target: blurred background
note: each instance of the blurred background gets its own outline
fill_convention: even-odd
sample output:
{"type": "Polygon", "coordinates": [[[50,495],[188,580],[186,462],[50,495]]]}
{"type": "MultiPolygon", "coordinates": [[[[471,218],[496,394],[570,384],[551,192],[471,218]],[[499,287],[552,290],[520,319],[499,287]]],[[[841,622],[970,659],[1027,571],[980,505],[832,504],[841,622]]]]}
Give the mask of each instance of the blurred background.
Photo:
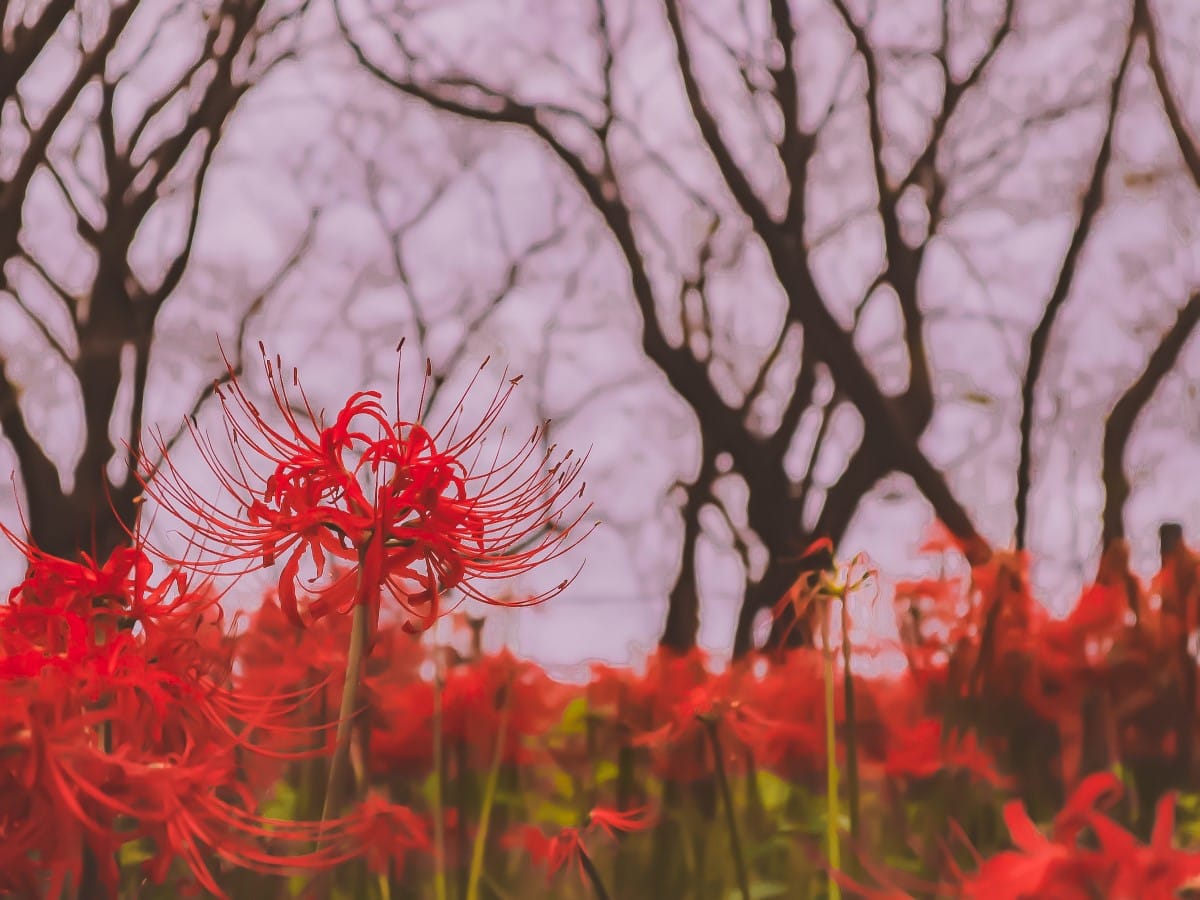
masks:
{"type": "MultiPolygon", "coordinates": [[[[601,527],[546,583],[588,560],[569,592],[538,609],[491,615],[487,635],[564,672],[588,659],[631,660],[660,641],[726,656],[767,640],[772,605],[797,576],[805,546],[829,536],[845,556],[864,550],[888,577],[920,575],[918,549],[937,520],[972,552],[1011,546],[1031,552],[1034,592],[1061,613],[1094,575],[1102,546],[1127,537],[1137,572],[1156,568],[1160,522],[1182,522],[1186,539],[1200,531],[1200,341],[1190,340],[1200,315],[1200,63],[1200,8],[1186,0],[434,0],[112,0],[0,0],[0,467],[13,481],[0,495],[2,521],[59,555],[115,546],[139,509],[126,445],[156,431],[171,445],[189,414],[203,431],[221,428],[212,379],[225,377],[222,347],[253,397],[264,388],[257,342],[299,369],[314,406],[336,408],[359,387],[392,392],[401,337],[404,414],[413,419],[426,358],[433,369],[429,421],[448,413],[485,356],[484,395],[504,372],[525,374],[504,421],[518,435],[550,419],[549,440],[592,453],[585,474],[601,527]]],[[[0,569],[10,584],[20,576],[20,554],[4,547],[0,569]]],[[[184,439],[172,445],[177,465],[201,467],[184,439]]]]}

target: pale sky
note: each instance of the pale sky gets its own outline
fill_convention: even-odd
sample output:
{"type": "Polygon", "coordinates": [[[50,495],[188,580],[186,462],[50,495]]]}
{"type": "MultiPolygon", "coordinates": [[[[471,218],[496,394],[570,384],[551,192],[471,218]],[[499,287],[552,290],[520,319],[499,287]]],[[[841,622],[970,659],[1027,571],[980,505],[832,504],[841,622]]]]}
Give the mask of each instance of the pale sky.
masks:
{"type": "MultiPolygon", "coordinates": [[[[160,319],[147,421],[171,427],[218,368],[216,336],[230,340],[239,311],[298,244],[314,209],[321,213],[310,249],[267,302],[247,334],[298,365],[316,402],[336,406],[356,388],[390,386],[398,338],[415,342],[414,309],[429,322],[425,351],[441,370],[459,354],[445,401],[485,355],[527,377],[510,408],[509,427],[523,433],[549,413],[559,444],[592,450],[586,478],[603,527],[586,542],[586,568],[567,594],[541,608],[494,615],[490,637],[554,665],[634,656],[658,637],[681,538],[673,482],[694,475],[697,459],[691,415],[642,356],[626,270],[601,223],[560,166],[524,135],[445,119],[358,73],[318,8],[299,54],[249,94],[230,124],[206,189],[194,265],[160,319]],[[463,346],[464,324],[484,307],[519,260],[506,300],[463,346]],[[404,283],[386,233],[421,215],[403,234],[404,283]]],[[[1002,52],[986,88],[965,98],[946,163],[956,174],[940,236],[931,243],[920,286],[940,407],[922,443],[988,538],[1001,547],[1011,542],[1018,386],[1029,334],[1057,272],[1102,125],[1102,109],[1127,25],[1122,3],[1020,3],[1019,34],[1002,52]]],[[[1055,330],[1038,405],[1031,537],[1037,590],[1051,607],[1063,610],[1095,565],[1102,494],[1098,479],[1102,417],[1200,279],[1197,192],[1183,168],[1140,47],[1122,95],[1106,202],[1055,330]]],[[[608,0],[613,29],[631,28],[614,70],[625,129],[614,135],[622,189],[632,199],[657,288],[666,297],[690,270],[704,226],[701,206],[730,210],[685,109],[658,3],[608,0]]],[[[861,127],[861,80],[847,61],[852,45],[823,0],[799,0],[804,120],[814,122],[833,104],[813,165],[809,225],[818,284],[844,319],[875,273],[881,253],[861,127]]],[[[429,71],[467,72],[503,89],[591,112],[599,71],[590,4],[564,5],[543,0],[448,2],[416,20],[412,46],[437,55],[429,71]]],[[[1133,491],[1127,518],[1139,571],[1151,570],[1160,520],[1182,520],[1188,537],[1200,538],[1200,342],[1193,340],[1152,403],[1129,450],[1133,491]]],[[[727,216],[716,241],[720,263],[710,289],[722,376],[731,386],[746,383],[777,333],[783,303],[762,251],[735,217],[727,216]]],[[[701,8],[712,32],[695,38],[702,80],[744,167],[765,196],[780,175],[735,71],[713,42],[714,33],[751,59],[761,55],[762,10],[739,21],[743,0],[714,0],[701,8]]],[[[901,163],[941,95],[925,47],[936,3],[907,0],[880,5],[871,38],[890,49],[882,95],[891,151],[901,163]]],[[[914,555],[931,514],[905,478],[881,482],[843,542],[844,556],[863,549],[893,579],[922,571],[914,555]]],[[[720,654],[730,646],[743,574],[722,518],[705,518],[701,643],[720,654]]],[[[1200,136],[1200,93],[1193,89],[1198,13],[1181,0],[1156,4],[1178,97],[1200,136]]],[[[40,422],[64,462],[72,452],[72,390],[37,355],[14,355],[13,373],[37,387],[40,422]]],[[[857,341],[884,387],[902,387],[895,305],[883,296],[868,305],[857,341]]],[[[87,269],[48,182],[36,216],[26,215],[26,239],[64,275],[87,269]]],[[[996,4],[956,3],[952,69],[973,61],[996,4]]],[[[149,270],[179,227],[167,203],[139,244],[149,270]]],[[[834,446],[818,459],[818,478],[834,478],[859,431],[851,419],[833,428],[834,446]]],[[[178,62],[166,52],[142,64],[146,83],[178,62]]],[[[16,335],[20,317],[0,306],[0,327],[16,335]]],[[[50,84],[60,63],[49,60],[37,76],[50,84]]],[[[171,41],[189,40],[185,21],[171,41]]]]}

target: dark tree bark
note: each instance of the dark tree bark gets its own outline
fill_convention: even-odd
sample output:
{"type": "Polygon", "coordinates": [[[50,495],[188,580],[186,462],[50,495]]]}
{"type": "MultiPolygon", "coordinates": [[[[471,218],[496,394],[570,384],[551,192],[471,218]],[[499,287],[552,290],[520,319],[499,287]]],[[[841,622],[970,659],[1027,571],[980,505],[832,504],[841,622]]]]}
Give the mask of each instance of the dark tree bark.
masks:
{"type": "Polygon", "coordinates": [[[1034,418],[1037,389],[1049,349],[1054,324],[1069,296],[1084,248],[1104,202],[1105,182],[1112,157],[1112,144],[1123,86],[1138,33],[1138,21],[1136,15],[1131,25],[1120,62],[1111,87],[1103,136],[1080,206],[1078,218],[1067,247],[1055,284],[1029,341],[1029,355],[1021,385],[1019,435],[1019,455],[1016,472],[1015,508],[1016,512],[1015,541],[1018,550],[1025,549],[1028,537],[1028,506],[1032,483],[1034,418]]]}
{"type": "Polygon", "coordinates": [[[1167,374],[1172,370],[1184,346],[1200,321],[1200,292],[1192,295],[1180,311],[1174,323],[1151,353],[1144,369],[1120,396],[1105,422],[1102,450],[1102,480],[1105,492],[1105,501],[1102,517],[1102,546],[1107,547],[1113,542],[1125,538],[1124,512],[1130,493],[1130,485],[1125,469],[1125,452],[1138,418],[1167,374]]]}
{"type": "Polygon", "coordinates": [[[11,358],[0,353],[0,424],[18,459],[31,541],[48,553],[70,557],[83,550],[103,557],[128,539],[136,521],[138,484],[128,473],[142,429],[143,406],[157,315],[181,282],[192,254],[203,188],[219,141],[232,112],[253,82],[288,54],[260,43],[265,36],[286,37],[282,30],[303,10],[303,5],[269,13],[264,0],[226,0],[200,20],[190,62],[130,120],[127,108],[120,123],[113,110],[118,88],[142,63],[158,38],[134,37],[138,2],[113,3],[93,43],[82,47],[75,71],[37,121],[30,121],[21,87],[22,76],[53,44],[67,40],[59,30],[76,5],[69,1],[48,3],[31,23],[27,18],[0,36],[0,108],[13,108],[30,137],[8,180],[0,182],[0,292],[10,293],[45,343],[39,352],[55,353],[77,380],[82,396],[83,452],[68,477],[63,477],[30,430],[20,399],[25,392],[12,378],[11,358]],[[40,171],[50,175],[73,214],[77,236],[96,265],[85,290],[69,290],[21,233],[31,182],[40,171]],[[176,250],[163,260],[158,280],[148,284],[130,262],[130,252],[139,233],[160,201],[169,194],[185,196],[190,210],[176,250]],[[64,129],[86,95],[100,97],[91,135],[97,137],[100,184],[73,177],[66,169],[91,150],[64,129]],[[56,330],[24,301],[25,279],[36,279],[55,296],[70,328],[56,330]],[[127,420],[118,428],[130,447],[118,447],[109,432],[120,391],[126,386],[132,398],[127,420]],[[113,62],[122,41],[143,41],[133,61],[113,62]],[[115,459],[121,463],[115,476],[108,467],[115,459]]]}
{"type": "MultiPolygon", "coordinates": [[[[1174,322],[1150,354],[1143,369],[1118,398],[1105,422],[1102,450],[1102,483],[1106,494],[1102,517],[1102,547],[1106,549],[1125,537],[1124,515],[1131,488],[1125,468],[1125,456],[1128,443],[1139,418],[1161,383],[1173,368],[1200,320],[1200,293],[1193,293],[1180,309],[1174,322]]],[[[1147,62],[1153,76],[1157,92],[1185,168],[1195,186],[1200,190],[1200,149],[1187,124],[1169,79],[1159,42],[1158,29],[1147,0],[1134,0],[1133,34],[1145,37],[1147,62]]],[[[1172,529],[1165,525],[1162,541],[1165,554],[1170,548],[1172,529]]]]}
{"type": "MultiPolygon", "coordinates": [[[[954,77],[949,63],[950,31],[944,18],[938,59],[945,75],[945,90],[925,144],[899,179],[889,177],[883,161],[888,151],[880,108],[877,52],[862,25],[840,0],[830,2],[854,41],[864,82],[865,131],[871,147],[872,174],[886,251],[883,271],[863,301],[884,284],[896,293],[903,322],[902,339],[909,363],[906,389],[894,395],[884,390],[816,282],[805,234],[811,163],[822,128],[802,125],[796,15],[784,0],[766,0],[778,60],[769,64],[759,99],[772,105],[782,125],[772,150],[786,176],[786,201],[781,215],[758,193],[750,173],[738,162],[696,73],[692,16],[677,0],[661,0],[661,11],[673,48],[675,68],[698,140],[714,163],[721,189],[766,255],[787,307],[777,341],[739,404],[719,392],[711,367],[713,334],[708,323],[683,322],[683,341],[670,338],[662,320],[670,301],[695,296],[705,305],[712,236],[721,224],[714,210],[693,271],[684,276],[681,298],[668,297],[655,287],[637,203],[628,193],[614,129],[640,139],[614,100],[614,79],[625,33],[614,31],[606,1],[595,0],[594,33],[600,61],[596,103],[580,110],[532,100],[471,74],[468,59],[444,67],[413,49],[420,44],[414,24],[395,28],[381,19],[352,26],[336,4],[343,33],[363,69],[394,90],[458,119],[522,130],[563,167],[607,229],[627,268],[630,293],[640,315],[642,349],[696,416],[706,466],[723,453],[749,489],[748,524],[770,559],[760,578],[748,574],[736,638],[736,653],[750,650],[753,620],[760,610],[771,608],[802,570],[796,558],[818,534],[840,539],[864,496],[885,474],[907,473],[939,517],[979,561],[991,553],[966,510],[919,444],[935,408],[918,286],[926,249],[941,220],[945,186],[937,158],[961,99],[978,87],[1013,26],[1014,3],[1008,2],[986,46],[967,73],[954,77]],[[807,411],[821,412],[812,393],[818,366],[832,379],[839,397],[866,423],[864,443],[835,484],[815,486],[810,473],[794,480],[783,464],[807,411]],[[752,420],[752,408],[765,395],[770,373],[785,360],[789,337],[798,331],[803,335],[802,358],[777,428],[765,434],[752,420]],[[924,188],[931,223],[928,234],[913,247],[903,239],[898,207],[900,195],[916,186],[924,188]],[[805,528],[803,514],[817,486],[824,496],[816,528],[805,528]],[[370,50],[360,36],[363,27],[390,43],[391,55],[370,50]]],[[[683,560],[662,635],[663,644],[682,649],[694,644],[698,619],[694,553],[701,531],[699,512],[711,499],[703,476],[685,492],[683,560]]],[[[830,435],[822,427],[810,457],[815,460],[830,435]]]]}

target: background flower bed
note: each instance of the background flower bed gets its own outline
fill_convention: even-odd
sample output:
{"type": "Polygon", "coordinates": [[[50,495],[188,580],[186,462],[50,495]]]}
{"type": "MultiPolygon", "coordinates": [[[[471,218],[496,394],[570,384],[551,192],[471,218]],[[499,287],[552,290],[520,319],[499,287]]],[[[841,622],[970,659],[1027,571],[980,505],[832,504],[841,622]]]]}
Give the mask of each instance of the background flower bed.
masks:
{"type": "MultiPolygon", "coordinates": [[[[203,709],[250,724],[232,743],[234,759],[180,793],[186,770],[175,756],[161,766],[177,780],[159,793],[186,798],[197,817],[214,819],[173,845],[165,810],[162,830],[125,843],[112,836],[122,897],[174,897],[204,879],[230,895],[431,898],[595,897],[584,857],[612,897],[737,898],[744,877],[750,897],[1170,897],[1200,870],[1200,854],[1183,850],[1200,837],[1200,802],[1194,764],[1196,662],[1187,638],[1194,632],[1200,561],[1179,541],[1165,548],[1162,571],[1145,587],[1125,575],[1118,548],[1067,618],[1053,619],[1025,588],[1025,561],[1007,553],[968,571],[951,545],[931,544],[944,569],[964,573],[894,586],[901,640],[850,647],[836,631],[816,627],[814,645],[759,654],[716,668],[699,653],[656,652],[638,669],[595,666],[586,684],[559,684],[532,662],[479,649],[482,623],[456,614],[441,631],[415,635],[384,619],[368,656],[352,757],[358,803],[330,832],[317,829],[351,627],[349,617],[325,617],[297,631],[270,593],[235,637],[219,627],[212,599],[196,593],[181,641],[146,630],[125,649],[161,675],[137,694],[169,723],[203,709]],[[838,806],[830,806],[825,723],[826,674],[834,672],[838,806]],[[183,690],[199,659],[232,659],[222,684],[190,700],[183,690]],[[298,824],[255,830],[220,811],[235,785],[253,814],[298,824]],[[864,676],[880,653],[902,654],[907,663],[899,674],[864,676]],[[834,809],[840,870],[830,887],[829,810],[834,809]],[[169,684],[166,645],[192,648],[169,684]],[[833,634],[826,656],[820,633],[833,634]]],[[[49,824],[20,821],[23,800],[46,792],[46,765],[22,768],[36,754],[20,724],[21,640],[29,640],[31,595],[70,587],[79,618],[117,594],[135,618],[166,602],[175,587],[145,594],[146,573],[117,559],[104,568],[40,558],[4,612],[5,858],[4,885],[18,897],[45,886],[47,859],[19,843],[49,824]]],[[[811,621],[842,619],[838,590],[871,592],[877,576],[861,563],[813,573],[780,605],[811,621]]],[[[77,849],[94,837],[80,824],[74,843],[60,819],[52,845],[77,849]]],[[[77,803],[94,819],[103,802],[76,790],[77,803]]],[[[95,787],[122,799],[112,779],[95,787]]],[[[113,643],[84,641],[94,655],[113,643]]],[[[225,732],[206,726],[215,747],[225,732]]]]}

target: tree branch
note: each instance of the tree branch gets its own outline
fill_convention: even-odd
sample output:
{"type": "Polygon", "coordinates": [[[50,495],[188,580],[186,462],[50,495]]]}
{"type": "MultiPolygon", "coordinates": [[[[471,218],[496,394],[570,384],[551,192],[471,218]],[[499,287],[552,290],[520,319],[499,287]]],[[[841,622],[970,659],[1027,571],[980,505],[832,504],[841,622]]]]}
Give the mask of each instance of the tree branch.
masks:
{"type": "Polygon", "coordinates": [[[774,94],[782,115],[782,134],[777,150],[789,183],[788,205],[784,220],[785,228],[802,235],[804,227],[808,164],[816,145],[812,135],[804,133],[800,127],[800,94],[795,67],[795,47],[797,35],[788,0],[770,0],[770,12],[775,33],[783,52],[781,66],[769,70],[774,87],[774,94]]]}
{"type": "Polygon", "coordinates": [[[1157,29],[1148,5],[1148,0],[1135,0],[1135,22],[1146,38],[1149,65],[1169,124],[1174,135],[1186,168],[1196,186],[1200,189],[1200,149],[1192,136],[1182,111],[1170,85],[1160,47],[1157,29]]]}
{"type": "Polygon", "coordinates": [[[1200,319],[1200,291],[1192,294],[1179,312],[1175,321],[1151,353],[1144,369],[1117,400],[1105,423],[1102,450],[1102,481],[1105,491],[1103,514],[1102,548],[1107,548],[1116,540],[1124,537],[1124,511],[1130,492],[1130,485],[1125,469],[1125,452],[1138,418],[1167,374],[1171,371],[1200,319]]]}
{"type": "Polygon", "coordinates": [[[1121,93],[1138,31],[1136,16],[1129,29],[1121,59],[1109,95],[1106,125],[1089,182],[1081,201],[1079,217],[1069,242],[1056,283],[1030,339],[1028,360],[1021,386],[1021,410],[1019,428],[1019,457],[1016,475],[1016,547],[1021,550],[1026,546],[1028,525],[1028,502],[1031,486],[1033,416],[1038,382],[1048,349],[1052,329],[1058,314],[1069,295],[1082,251],[1103,203],[1105,181],[1112,154],[1112,144],[1121,93]]]}
{"type": "Polygon", "coordinates": [[[713,157],[729,191],[746,215],[756,223],[774,222],[770,213],[737,163],[722,136],[715,117],[705,101],[693,68],[690,49],[684,34],[678,0],[663,0],[665,12],[676,46],[676,57],[688,102],[702,138],[713,157]]]}

